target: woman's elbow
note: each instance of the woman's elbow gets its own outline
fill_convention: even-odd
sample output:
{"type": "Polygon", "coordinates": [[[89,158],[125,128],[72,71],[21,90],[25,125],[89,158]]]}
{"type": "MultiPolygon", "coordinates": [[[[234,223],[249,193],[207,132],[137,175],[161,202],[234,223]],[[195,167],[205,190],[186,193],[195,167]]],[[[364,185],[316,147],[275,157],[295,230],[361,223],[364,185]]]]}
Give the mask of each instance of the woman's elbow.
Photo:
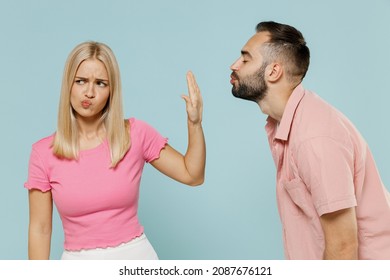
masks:
{"type": "Polygon", "coordinates": [[[204,175],[203,175],[198,178],[193,178],[186,183],[188,186],[195,187],[199,186],[203,184],[205,180],[204,175]]]}

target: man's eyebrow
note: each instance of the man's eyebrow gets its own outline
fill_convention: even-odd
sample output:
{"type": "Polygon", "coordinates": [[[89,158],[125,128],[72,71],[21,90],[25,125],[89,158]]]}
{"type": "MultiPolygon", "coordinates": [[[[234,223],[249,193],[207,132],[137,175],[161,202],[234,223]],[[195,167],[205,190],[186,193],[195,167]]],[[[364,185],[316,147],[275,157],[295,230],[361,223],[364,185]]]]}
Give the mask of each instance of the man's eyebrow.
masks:
{"type": "Polygon", "coordinates": [[[252,56],[249,52],[245,50],[241,50],[241,55],[244,56],[249,56],[247,57],[252,58],[252,56]]]}

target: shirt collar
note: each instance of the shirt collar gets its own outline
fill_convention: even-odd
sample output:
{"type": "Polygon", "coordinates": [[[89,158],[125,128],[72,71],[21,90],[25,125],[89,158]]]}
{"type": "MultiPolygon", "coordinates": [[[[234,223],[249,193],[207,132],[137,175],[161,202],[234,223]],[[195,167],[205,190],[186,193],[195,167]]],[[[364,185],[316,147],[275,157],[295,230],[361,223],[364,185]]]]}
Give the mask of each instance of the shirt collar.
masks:
{"type": "MultiPolygon", "coordinates": [[[[305,91],[301,83],[294,90],[289,98],[284,111],[283,114],[282,118],[277,128],[276,135],[275,133],[275,138],[280,140],[287,141],[289,136],[291,125],[293,121],[295,112],[301,100],[305,94],[305,91]]],[[[267,122],[272,122],[276,125],[276,121],[270,117],[268,117],[267,122]]]]}

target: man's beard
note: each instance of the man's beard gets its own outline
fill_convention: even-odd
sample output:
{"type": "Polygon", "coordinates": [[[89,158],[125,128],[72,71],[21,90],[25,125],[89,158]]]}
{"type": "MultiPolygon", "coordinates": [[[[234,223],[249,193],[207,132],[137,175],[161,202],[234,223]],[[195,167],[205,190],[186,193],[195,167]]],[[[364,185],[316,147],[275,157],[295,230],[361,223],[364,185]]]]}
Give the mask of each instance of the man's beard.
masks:
{"type": "Polygon", "coordinates": [[[237,86],[233,85],[232,89],[232,93],[235,97],[251,101],[258,103],[260,101],[265,97],[268,90],[268,87],[265,80],[265,69],[267,65],[263,64],[258,71],[253,74],[249,76],[238,79],[238,77],[234,71],[231,75],[237,80],[239,84],[237,86]]]}

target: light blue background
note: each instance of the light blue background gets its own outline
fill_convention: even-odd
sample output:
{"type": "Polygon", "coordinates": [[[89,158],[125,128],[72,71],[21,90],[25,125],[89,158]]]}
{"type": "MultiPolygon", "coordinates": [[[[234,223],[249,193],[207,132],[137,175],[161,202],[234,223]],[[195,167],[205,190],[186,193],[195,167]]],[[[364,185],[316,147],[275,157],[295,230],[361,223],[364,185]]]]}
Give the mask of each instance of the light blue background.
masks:
{"type": "MultiPolygon", "coordinates": [[[[241,48],[253,33],[256,23],[265,20],[273,20],[290,24],[302,31],[311,49],[311,65],[304,83],[305,87],[313,90],[342,111],[353,121],[370,145],[385,184],[390,187],[389,162],[389,120],[390,0],[352,1],[329,0],[325,1],[202,0],[136,1],[82,1],[78,0],[56,1],[0,1],[0,67],[1,121],[0,259],[27,259],[28,200],[26,191],[23,187],[26,177],[31,144],[55,131],[62,72],[66,57],[75,45],[86,40],[105,41],[114,51],[121,67],[126,117],[134,116],[148,122],[171,140],[170,144],[184,153],[187,141],[185,106],[179,95],[186,92],[185,74],[190,68],[195,73],[204,97],[204,128],[207,144],[207,172],[205,185],[192,189],[166,178],[149,165],[145,167],[141,190],[139,215],[148,236],[161,259],[284,259],[281,232],[275,197],[275,170],[263,127],[266,118],[255,104],[232,98],[229,67],[239,55],[241,48]]],[[[52,245],[52,258],[58,259],[62,251],[63,234],[60,219],[55,215],[52,245]]]]}

